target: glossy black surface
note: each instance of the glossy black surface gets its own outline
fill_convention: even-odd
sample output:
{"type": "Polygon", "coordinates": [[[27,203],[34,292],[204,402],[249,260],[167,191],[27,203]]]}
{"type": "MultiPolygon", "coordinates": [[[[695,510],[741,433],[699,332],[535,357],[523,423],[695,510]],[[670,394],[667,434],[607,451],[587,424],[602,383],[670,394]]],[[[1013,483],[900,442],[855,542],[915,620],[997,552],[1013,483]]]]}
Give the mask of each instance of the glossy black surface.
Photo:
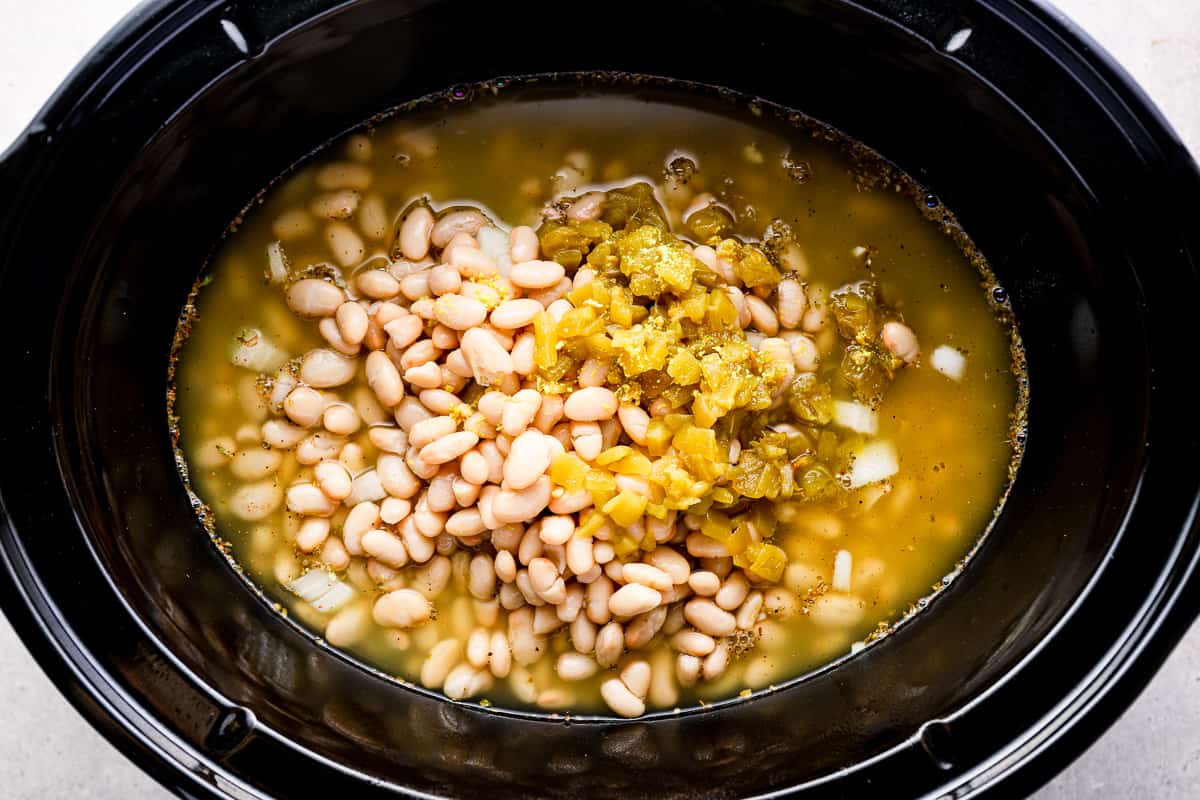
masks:
{"type": "Polygon", "coordinates": [[[1195,165],[1144,98],[1090,46],[1034,6],[1012,0],[606,4],[618,21],[595,48],[560,4],[372,1],[339,6],[326,2],[153,4],[137,11],[72,77],[0,167],[0,338],[8,370],[0,474],[3,607],[46,670],[97,726],[159,779],[185,796],[305,796],[326,785],[366,798],[402,790],[452,796],[738,796],[795,790],[814,797],[969,795],[1008,779],[1001,790],[1015,794],[1046,779],[1103,730],[1146,681],[1197,611],[1195,506],[1200,471],[1188,376],[1192,347],[1183,332],[1195,313],[1199,181],[1195,165]],[[427,697],[377,679],[318,646],[250,595],[207,541],[186,502],[165,435],[165,369],[171,334],[190,283],[230,218],[270,179],[329,137],[392,105],[451,85],[505,74],[612,68],[724,85],[796,108],[846,131],[905,168],[955,211],[1009,290],[1029,354],[1032,400],[1026,460],[998,528],[965,572],[928,612],[865,654],[788,689],[723,710],[663,720],[580,724],[509,718],[427,697]],[[952,55],[940,49],[955,31],[972,28],[970,39],[952,55]]]}

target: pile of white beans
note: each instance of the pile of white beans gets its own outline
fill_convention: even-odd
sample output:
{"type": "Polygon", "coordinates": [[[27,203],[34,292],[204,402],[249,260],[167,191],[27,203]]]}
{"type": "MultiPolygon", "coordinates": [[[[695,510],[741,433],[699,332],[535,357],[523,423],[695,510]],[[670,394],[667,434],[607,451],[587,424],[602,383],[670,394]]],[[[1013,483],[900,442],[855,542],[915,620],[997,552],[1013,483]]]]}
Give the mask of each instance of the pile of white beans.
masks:
{"type": "MultiPolygon", "coordinates": [[[[556,455],[571,451],[587,462],[620,443],[644,444],[650,415],[662,410],[618,403],[602,364],[588,361],[578,372],[578,388],[564,396],[537,391],[532,320],[544,310],[555,320],[572,307],[564,294],[595,277],[586,267],[569,277],[559,263],[539,259],[539,237],[526,225],[505,233],[475,209],[456,208],[438,215],[418,204],[405,215],[388,258],[372,261],[359,234],[339,220],[358,203],[359,166],[348,162],[317,174],[326,194],[313,211],[329,218],[324,239],[340,268],[358,267],[350,277],[278,275],[284,257],[277,242],[271,256],[290,311],[313,323],[326,345],[310,350],[261,382],[268,416],[254,432],[212,438],[195,449],[192,460],[200,469],[228,469],[238,482],[227,509],[246,522],[261,522],[286,509],[287,535],[295,548],[276,563],[275,577],[325,614],[324,636],[334,646],[351,647],[375,625],[390,630],[395,645],[420,654],[419,683],[459,700],[484,696],[501,680],[520,701],[556,710],[573,706],[571,686],[599,677],[599,693],[612,712],[629,717],[676,705],[681,690],[721,678],[730,663],[766,634],[771,619],[805,612],[839,630],[862,620],[864,602],[848,592],[849,554],[845,552],[834,592],[809,596],[789,585],[766,586],[735,566],[722,544],[699,533],[700,518],[675,514],[638,523],[658,545],[622,563],[603,528],[591,539],[574,535],[593,497],[555,487],[547,473],[556,455]],[[559,686],[533,680],[532,669],[549,657],[559,686]],[[300,589],[305,572],[327,572],[312,599],[300,589]],[[431,636],[423,631],[447,630],[433,621],[439,613],[453,613],[455,635],[431,636]],[[472,384],[486,389],[472,405],[461,398],[472,384]],[[548,640],[566,628],[570,647],[551,647],[548,640]]],[[[761,351],[773,351],[796,372],[815,371],[831,335],[824,306],[809,302],[801,282],[788,278],[775,294],[742,292],[732,279],[728,290],[761,351]]],[[[603,194],[591,192],[565,211],[568,218],[594,218],[603,208],[603,194]]],[[[915,357],[916,341],[907,329],[889,330],[889,347],[915,357]]],[[[617,488],[649,494],[647,479],[618,474],[617,488]]],[[[278,218],[274,228],[282,238],[310,217],[278,218]]],[[[358,209],[364,225],[384,226],[382,210],[358,209]]],[[[723,273],[710,248],[694,248],[696,256],[723,273]]]]}

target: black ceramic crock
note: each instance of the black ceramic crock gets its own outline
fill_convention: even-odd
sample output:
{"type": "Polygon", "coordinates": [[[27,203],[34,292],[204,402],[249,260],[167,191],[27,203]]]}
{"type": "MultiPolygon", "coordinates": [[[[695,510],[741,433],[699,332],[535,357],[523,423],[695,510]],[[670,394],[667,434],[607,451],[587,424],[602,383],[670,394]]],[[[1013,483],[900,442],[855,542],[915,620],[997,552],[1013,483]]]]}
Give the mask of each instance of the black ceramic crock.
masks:
{"type": "Polygon", "coordinates": [[[572,4],[419,0],[206,2],[144,4],[91,53],[0,163],[0,344],[7,385],[0,439],[0,598],[5,612],[56,685],[114,744],[168,787],[188,797],[444,796],[902,797],[1026,792],[1051,776],[1105,729],[1148,680],[1198,610],[1196,504],[1200,471],[1193,387],[1200,183],[1194,163],[1146,98],[1101,51],[1052,12],[1027,0],[841,0],[572,4]],[[452,703],[379,679],[331,652],[269,610],[232,572],[197,525],[172,463],[165,419],[166,363],[177,315],[195,275],[231,217],[265,184],[321,142],[390,106],[451,85],[506,75],[597,69],[630,71],[721,85],[801,110],[873,146],[922,182],[955,211],[1007,287],[1028,349],[1032,395],[1026,457],[998,526],[961,577],[914,621],[866,652],[764,696],[705,712],[569,724],[452,703]]]}

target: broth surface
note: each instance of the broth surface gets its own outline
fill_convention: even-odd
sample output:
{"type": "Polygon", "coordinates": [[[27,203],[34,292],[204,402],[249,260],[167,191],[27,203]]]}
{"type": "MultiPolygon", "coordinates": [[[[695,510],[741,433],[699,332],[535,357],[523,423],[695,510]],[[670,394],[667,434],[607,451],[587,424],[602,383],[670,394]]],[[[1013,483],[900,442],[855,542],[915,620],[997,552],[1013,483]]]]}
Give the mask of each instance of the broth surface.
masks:
{"type": "MultiPolygon", "coordinates": [[[[267,191],[222,244],[194,301],[195,317],[177,358],[175,411],[191,486],[213,513],[217,532],[251,580],[303,624],[386,673],[417,683],[432,646],[453,637],[465,648],[481,613],[466,587],[464,555],[445,589],[434,600],[436,618],[409,631],[382,627],[371,620],[370,601],[380,592],[359,558],[334,574],[355,592],[351,602],[325,614],[281,586],[320,564],[321,552],[301,554],[295,545],[299,519],[280,506],[260,519],[243,519],[236,493],[248,483],[265,482],[282,490],[313,473],[287,450],[265,448],[260,427],[270,414],[256,371],[231,364],[230,351],[250,329],[291,357],[328,345],[314,321],[298,318],[288,306],[281,286],[269,282],[268,248],[280,241],[292,272],[329,261],[348,279],[360,263],[385,254],[398,216],[423,197],[437,210],[476,205],[498,224],[538,226],[548,200],[645,181],[655,183],[676,234],[691,239],[679,217],[697,194],[710,191],[734,216],[737,236],[757,242],[774,219],[785,222],[800,250],[791,254],[813,304],[821,307],[836,288],[869,278],[917,336],[921,354],[916,363],[898,370],[879,407],[877,439],[891,442],[900,462],[897,474],[847,494],[848,502],[779,501],[773,542],[788,555],[779,583],[764,585],[765,607],[750,629],[729,638],[729,663],[719,676],[685,688],[676,677],[677,652],[662,632],[642,651],[657,675],[646,708],[687,706],[773,686],[842,655],[909,611],[969,553],[989,524],[1010,476],[1018,399],[1015,334],[1000,321],[988,295],[992,288],[953,240],[925,217],[908,192],[864,169],[836,141],[729,104],[709,104],[671,93],[568,95],[545,90],[504,91],[498,98],[410,112],[332,145],[267,191]],[[932,352],[943,344],[966,356],[965,373],[956,381],[934,368],[932,352]],[[347,164],[369,176],[360,187],[329,188],[330,165],[347,164]],[[831,589],[840,551],[850,555],[849,593],[831,589]],[[355,233],[348,245],[332,225],[355,233]],[[326,632],[332,619],[345,630],[326,632]]],[[[565,626],[545,637],[546,656],[473,696],[492,704],[583,713],[604,710],[599,687],[613,670],[568,683],[555,674],[555,656],[572,649],[565,626]]],[[[834,377],[843,346],[827,331],[818,375],[834,377]]],[[[371,466],[379,454],[363,426],[346,439],[360,448],[348,456],[371,466]]],[[[360,368],[351,383],[330,390],[352,405],[371,392],[360,368]]],[[[851,401],[849,387],[833,378],[835,399],[851,401]]],[[[333,516],[333,537],[344,518],[344,509],[333,516]]]]}

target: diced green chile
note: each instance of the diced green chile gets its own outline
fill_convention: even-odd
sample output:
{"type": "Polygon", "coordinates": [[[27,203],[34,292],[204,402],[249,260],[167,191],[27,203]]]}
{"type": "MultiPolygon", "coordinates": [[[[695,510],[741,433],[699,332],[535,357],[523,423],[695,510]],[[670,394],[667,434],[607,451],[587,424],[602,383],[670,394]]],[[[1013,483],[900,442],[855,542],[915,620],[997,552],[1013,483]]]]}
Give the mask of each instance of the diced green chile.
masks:
{"type": "Polygon", "coordinates": [[[892,379],[892,372],[879,356],[878,352],[875,348],[852,344],[847,346],[839,371],[842,378],[858,401],[874,408],[879,405],[892,379]]]}
{"type": "Polygon", "coordinates": [[[726,237],[732,234],[734,228],[732,216],[721,206],[715,204],[711,204],[693,213],[688,217],[687,226],[697,241],[704,243],[709,243],[726,237]]]}
{"type": "Polygon", "coordinates": [[[869,281],[860,281],[837,290],[831,294],[831,304],[839,335],[846,340],[865,345],[873,343],[879,331],[879,308],[876,285],[869,281]]]}
{"type": "Polygon", "coordinates": [[[832,420],[833,410],[833,400],[830,385],[811,373],[803,373],[794,379],[788,390],[787,397],[788,406],[796,417],[806,422],[818,425],[827,425],[832,420]]]}
{"type": "Polygon", "coordinates": [[[665,230],[669,227],[662,209],[655,198],[653,186],[644,182],[638,182],[625,187],[608,190],[601,220],[616,229],[634,229],[643,225],[651,225],[665,230]]]}
{"type": "Polygon", "coordinates": [[[800,495],[805,501],[816,502],[828,500],[836,496],[843,490],[836,477],[824,466],[819,464],[814,464],[797,476],[797,488],[800,495]]]}

